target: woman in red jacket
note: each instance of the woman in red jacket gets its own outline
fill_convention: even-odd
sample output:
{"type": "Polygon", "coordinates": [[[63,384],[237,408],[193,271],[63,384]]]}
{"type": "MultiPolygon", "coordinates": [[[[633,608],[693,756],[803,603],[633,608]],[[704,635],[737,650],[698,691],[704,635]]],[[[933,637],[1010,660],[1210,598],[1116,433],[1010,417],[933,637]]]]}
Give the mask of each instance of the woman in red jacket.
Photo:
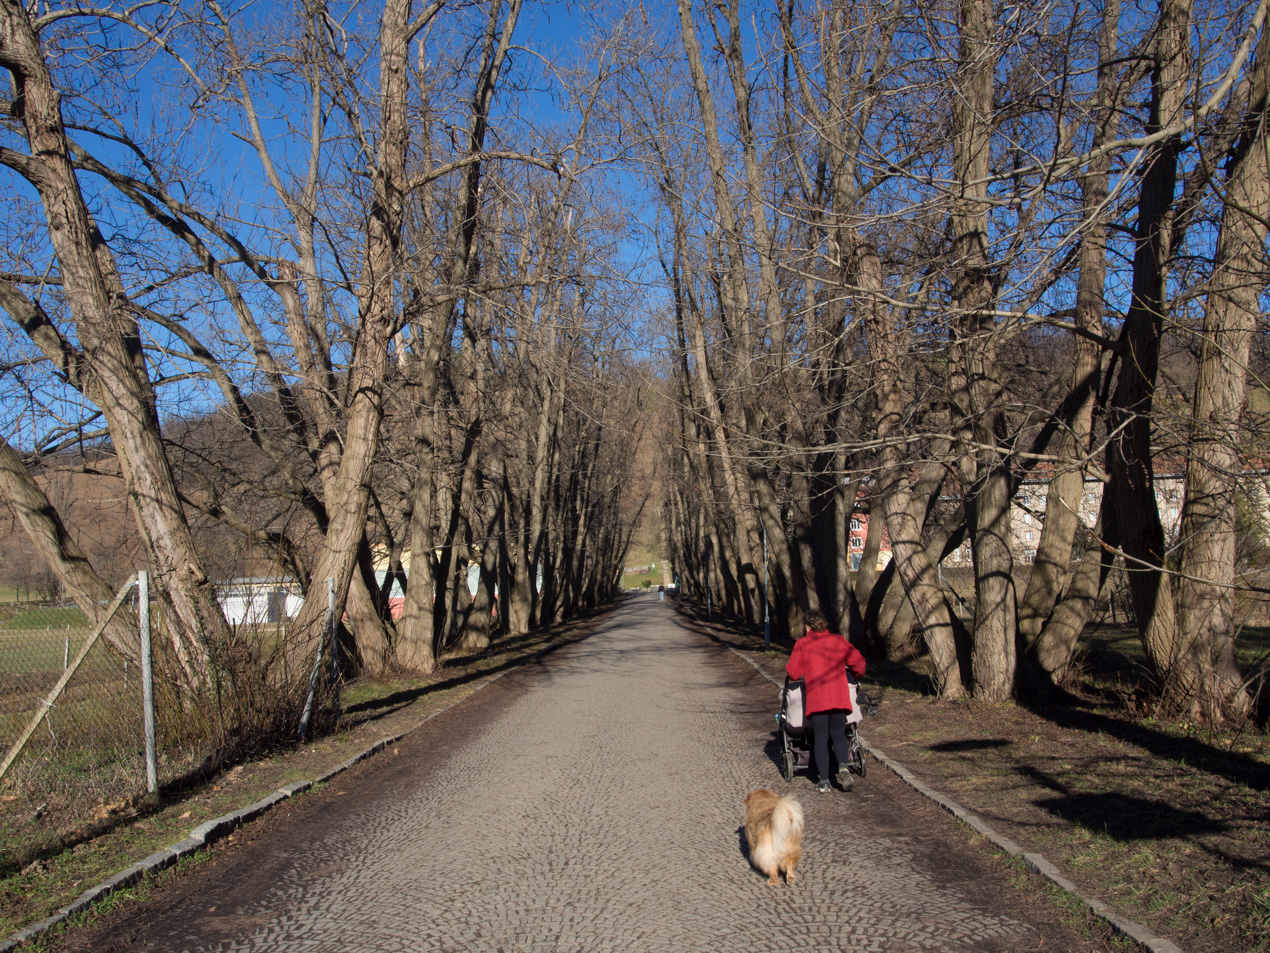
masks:
{"type": "Polygon", "coordinates": [[[847,668],[858,677],[864,675],[866,665],[864,657],[843,635],[830,632],[827,621],[819,614],[811,613],[805,617],[806,634],[797,640],[786,669],[790,679],[803,679],[805,683],[805,712],[813,734],[815,762],[819,779],[816,790],[823,793],[830,791],[829,744],[831,740],[838,767],[838,779],[845,791],[854,785],[848,770],[848,747],[845,734],[846,717],[852,710],[847,668]]]}

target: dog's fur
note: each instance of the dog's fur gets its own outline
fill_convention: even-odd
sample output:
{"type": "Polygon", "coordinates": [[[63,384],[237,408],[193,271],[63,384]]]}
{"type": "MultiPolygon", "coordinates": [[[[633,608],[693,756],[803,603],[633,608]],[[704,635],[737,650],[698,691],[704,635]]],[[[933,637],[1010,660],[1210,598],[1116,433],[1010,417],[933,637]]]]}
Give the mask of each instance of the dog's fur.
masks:
{"type": "Polygon", "coordinates": [[[784,872],[787,885],[795,883],[794,869],[801,856],[801,838],[804,827],[804,817],[802,805],[792,797],[780,797],[769,789],[758,789],[748,793],[743,802],[746,808],[744,829],[749,848],[749,859],[756,868],[768,876],[769,884],[778,884],[780,872],[784,872]]]}

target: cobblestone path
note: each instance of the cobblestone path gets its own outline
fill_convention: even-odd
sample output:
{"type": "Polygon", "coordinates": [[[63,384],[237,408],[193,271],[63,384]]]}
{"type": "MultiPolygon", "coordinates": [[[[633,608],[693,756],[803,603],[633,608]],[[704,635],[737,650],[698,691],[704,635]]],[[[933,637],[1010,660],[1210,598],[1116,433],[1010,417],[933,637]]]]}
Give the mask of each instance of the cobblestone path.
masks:
{"type": "Polygon", "coordinates": [[[680,625],[670,603],[643,595],[628,600],[586,639],[519,669],[401,741],[399,754],[333,785],[324,809],[234,850],[189,904],[131,928],[129,949],[343,953],[419,951],[705,951],[846,950],[856,951],[1088,949],[1051,921],[1038,927],[1027,919],[1034,906],[1015,900],[1000,865],[953,822],[878,767],[850,793],[817,794],[807,777],[785,785],[773,760],[776,689],[734,654],[680,625]],[[804,856],[797,885],[773,887],[748,866],[741,846],[742,797],[758,786],[796,794],[807,811],[804,856]]]}

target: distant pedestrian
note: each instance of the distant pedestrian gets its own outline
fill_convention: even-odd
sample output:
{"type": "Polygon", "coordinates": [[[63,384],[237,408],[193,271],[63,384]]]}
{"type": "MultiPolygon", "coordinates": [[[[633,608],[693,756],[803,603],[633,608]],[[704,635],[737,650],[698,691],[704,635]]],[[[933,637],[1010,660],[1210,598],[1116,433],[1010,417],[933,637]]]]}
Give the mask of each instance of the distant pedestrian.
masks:
{"type": "Polygon", "coordinates": [[[831,741],[838,766],[838,779],[843,788],[848,790],[854,785],[848,769],[848,745],[845,733],[846,717],[852,710],[847,668],[858,677],[865,673],[866,663],[864,657],[843,635],[831,632],[827,621],[817,613],[809,613],[805,618],[805,634],[797,640],[786,669],[790,679],[803,679],[805,684],[805,710],[813,736],[814,758],[818,777],[817,790],[823,793],[830,791],[829,746],[831,741]]]}
{"type": "Polygon", "coordinates": [[[659,596],[659,600],[664,601],[665,595],[665,588],[664,584],[658,586],[659,596]]]}

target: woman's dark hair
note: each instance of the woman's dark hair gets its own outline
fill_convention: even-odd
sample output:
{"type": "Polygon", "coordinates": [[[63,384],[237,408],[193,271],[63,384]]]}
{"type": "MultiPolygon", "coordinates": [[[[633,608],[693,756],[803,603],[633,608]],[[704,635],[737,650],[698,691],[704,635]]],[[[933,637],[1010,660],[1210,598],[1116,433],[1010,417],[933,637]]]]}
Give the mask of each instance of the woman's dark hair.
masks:
{"type": "Polygon", "coordinates": [[[812,631],[826,631],[829,627],[829,623],[823,616],[818,613],[808,613],[805,617],[804,621],[806,626],[812,631]]]}

